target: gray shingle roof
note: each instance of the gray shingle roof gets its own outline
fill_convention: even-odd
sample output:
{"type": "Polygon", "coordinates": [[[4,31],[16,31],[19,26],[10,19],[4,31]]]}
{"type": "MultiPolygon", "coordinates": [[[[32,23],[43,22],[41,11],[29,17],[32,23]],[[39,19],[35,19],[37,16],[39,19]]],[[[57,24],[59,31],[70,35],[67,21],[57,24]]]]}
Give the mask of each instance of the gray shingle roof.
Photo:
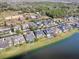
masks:
{"type": "Polygon", "coordinates": [[[21,25],[23,26],[23,30],[25,30],[29,28],[29,24],[26,23],[26,24],[21,25]]]}
{"type": "Polygon", "coordinates": [[[5,48],[9,47],[9,43],[5,40],[4,39],[0,39],[0,48],[5,48]]]}
{"type": "Polygon", "coordinates": [[[53,29],[49,28],[48,28],[44,30],[44,32],[48,38],[52,38],[54,33],[53,29]]]}
{"type": "Polygon", "coordinates": [[[39,30],[41,29],[37,30],[34,31],[37,38],[44,37],[45,35],[43,31],[44,30],[39,30]]]}
{"type": "Polygon", "coordinates": [[[31,32],[25,35],[25,37],[27,41],[27,42],[31,42],[35,40],[35,36],[33,32],[31,30],[31,32]]]}

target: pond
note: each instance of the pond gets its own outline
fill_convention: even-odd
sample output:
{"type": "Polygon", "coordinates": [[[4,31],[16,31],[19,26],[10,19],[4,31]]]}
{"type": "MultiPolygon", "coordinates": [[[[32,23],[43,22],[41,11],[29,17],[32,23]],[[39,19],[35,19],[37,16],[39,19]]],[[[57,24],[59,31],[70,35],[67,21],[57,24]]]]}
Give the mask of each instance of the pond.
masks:
{"type": "Polygon", "coordinates": [[[71,59],[71,57],[74,59],[74,58],[78,58],[79,52],[79,33],[76,33],[72,35],[72,36],[65,39],[61,41],[54,44],[51,44],[42,48],[31,51],[18,56],[13,57],[10,59],[63,59],[67,58],[71,59]]]}

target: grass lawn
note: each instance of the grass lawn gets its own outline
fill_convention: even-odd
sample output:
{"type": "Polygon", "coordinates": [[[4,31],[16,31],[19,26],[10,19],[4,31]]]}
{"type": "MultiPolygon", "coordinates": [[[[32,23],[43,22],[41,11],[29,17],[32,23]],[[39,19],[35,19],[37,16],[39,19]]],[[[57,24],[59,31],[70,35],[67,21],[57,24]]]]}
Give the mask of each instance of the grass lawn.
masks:
{"type": "Polygon", "coordinates": [[[77,29],[75,29],[68,32],[59,34],[58,35],[58,36],[54,38],[53,38],[50,40],[46,39],[48,38],[43,38],[33,43],[26,43],[28,44],[25,43],[20,46],[16,47],[12,47],[1,51],[0,54],[0,59],[4,59],[12,56],[18,55],[25,52],[30,51],[34,49],[36,49],[44,46],[50,44],[55,43],[61,40],[70,36],[76,32],[79,32],[77,29]]]}

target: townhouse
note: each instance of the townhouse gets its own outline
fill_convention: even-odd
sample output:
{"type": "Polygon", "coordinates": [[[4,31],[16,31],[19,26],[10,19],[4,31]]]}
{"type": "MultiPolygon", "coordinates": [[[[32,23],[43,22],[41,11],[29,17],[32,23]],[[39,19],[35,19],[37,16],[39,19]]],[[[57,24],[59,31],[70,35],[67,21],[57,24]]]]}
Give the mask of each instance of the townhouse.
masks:
{"type": "Polygon", "coordinates": [[[30,31],[24,34],[24,36],[25,40],[28,42],[34,42],[36,37],[35,36],[33,32],[34,31],[30,31]]]}
{"type": "Polygon", "coordinates": [[[8,36],[0,38],[0,49],[12,47],[11,46],[19,45],[17,44],[23,44],[25,41],[24,37],[22,36],[24,35],[12,35],[8,36]]]}
{"type": "Polygon", "coordinates": [[[43,31],[43,30],[38,29],[34,31],[34,33],[36,37],[36,38],[40,38],[45,37],[45,35],[43,31]]]}

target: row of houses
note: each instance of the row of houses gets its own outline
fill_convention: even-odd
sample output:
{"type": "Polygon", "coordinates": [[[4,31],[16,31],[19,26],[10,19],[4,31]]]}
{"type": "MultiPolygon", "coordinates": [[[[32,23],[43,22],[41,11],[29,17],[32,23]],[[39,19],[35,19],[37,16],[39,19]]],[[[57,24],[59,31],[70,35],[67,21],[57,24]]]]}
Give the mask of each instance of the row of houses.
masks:
{"type": "Polygon", "coordinates": [[[38,38],[45,37],[49,38],[49,39],[53,37],[55,33],[52,29],[53,28],[48,28],[44,30],[37,29],[39,30],[31,31],[26,31],[26,33],[22,35],[21,34],[17,35],[17,34],[6,36],[0,38],[0,48],[3,49],[1,48],[6,48],[20,44],[24,43],[25,42],[33,42],[38,38]]]}
{"type": "Polygon", "coordinates": [[[79,28],[79,16],[68,16],[64,18],[65,22],[66,20],[68,24],[69,24],[74,28],[79,28]]]}
{"type": "Polygon", "coordinates": [[[22,35],[21,34],[19,35],[16,34],[2,37],[0,39],[1,44],[0,42],[0,48],[3,49],[1,48],[6,48],[20,44],[24,43],[25,42],[34,42],[37,38],[46,37],[49,39],[50,39],[56,36],[57,34],[62,32],[60,29],[56,28],[47,28],[43,30],[40,30],[40,29],[33,31],[29,31],[31,30],[26,31],[26,33],[22,35]]]}
{"type": "Polygon", "coordinates": [[[16,15],[10,16],[4,18],[2,19],[6,20],[1,23],[2,25],[0,26],[5,26],[5,22],[6,24],[6,26],[10,26],[11,24],[16,25],[19,23],[28,21],[30,18],[30,20],[33,19],[37,19],[41,18],[41,16],[39,12],[35,12],[37,13],[25,13],[16,15]]]}
{"type": "Polygon", "coordinates": [[[71,21],[68,22],[70,23],[63,22],[59,22],[61,23],[54,21],[56,20],[46,19],[48,20],[43,20],[31,22],[20,25],[15,26],[11,27],[0,27],[0,37],[1,35],[0,40],[0,49],[2,49],[6,48],[20,44],[23,44],[25,42],[34,42],[37,38],[46,37],[49,39],[53,38],[53,37],[57,36],[57,34],[68,31],[72,29],[73,29],[74,25],[72,24],[75,24],[75,28],[79,28],[79,23],[77,19],[76,22],[71,23],[73,22],[71,21]],[[17,29],[18,30],[23,30],[24,33],[22,34],[16,34],[17,29]],[[33,27],[37,28],[33,30],[29,29],[31,28],[33,27]],[[12,31],[13,29],[13,33],[12,31]],[[3,33],[3,37],[2,35],[3,33]],[[4,35],[5,34],[7,35],[4,35]]]}
{"type": "Polygon", "coordinates": [[[16,15],[5,17],[5,20],[15,19],[18,20],[19,18],[24,20],[24,19],[28,17],[28,18],[33,19],[37,19],[41,17],[41,14],[38,12],[34,13],[27,13],[16,15]]]}
{"type": "Polygon", "coordinates": [[[51,27],[57,25],[54,21],[53,23],[53,20],[47,19],[49,20],[39,21],[31,22],[25,23],[21,25],[12,26],[12,25],[8,27],[0,27],[0,33],[1,35],[4,34],[2,35],[7,34],[14,34],[14,32],[18,31],[16,30],[21,30],[26,31],[27,29],[34,28],[38,29],[42,28],[42,29],[46,27],[51,27]]]}

